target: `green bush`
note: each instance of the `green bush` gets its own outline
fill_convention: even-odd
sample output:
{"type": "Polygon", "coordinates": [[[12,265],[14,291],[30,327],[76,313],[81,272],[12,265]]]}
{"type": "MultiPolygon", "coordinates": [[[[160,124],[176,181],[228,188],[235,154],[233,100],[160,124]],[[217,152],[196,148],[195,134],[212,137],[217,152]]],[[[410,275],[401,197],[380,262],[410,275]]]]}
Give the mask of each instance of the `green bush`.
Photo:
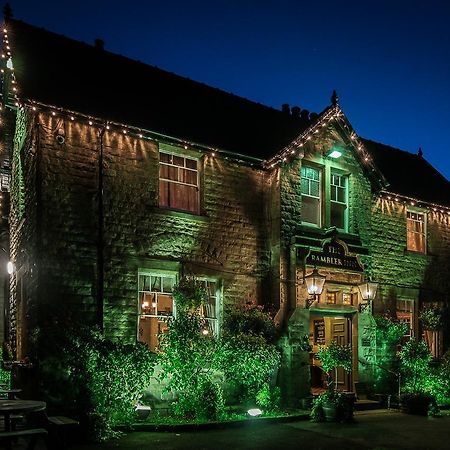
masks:
{"type": "Polygon", "coordinates": [[[277,386],[272,386],[266,383],[259,391],[256,396],[256,405],[263,409],[265,411],[272,411],[276,410],[280,407],[281,399],[281,389],[277,386]]]}
{"type": "Polygon", "coordinates": [[[263,337],[268,342],[274,342],[276,338],[276,328],[273,320],[270,314],[264,311],[264,308],[260,305],[256,305],[255,303],[249,302],[243,306],[233,308],[226,314],[224,322],[224,334],[234,336],[242,334],[249,334],[263,337]]]}
{"type": "Polygon", "coordinates": [[[430,365],[432,358],[427,345],[423,340],[417,341],[412,338],[404,345],[399,353],[400,362],[400,366],[402,374],[403,386],[403,390],[408,393],[424,393],[428,388],[431,375],[431,367],[430,365]]]}
{"type": "Polygon", "coordinates": [[[226,380],[230,382],[239,388],[241,392],[241,397],[244,402],[256,402],[256,398],[258,394],[266,385],[270,384],[272,378],[275,372],[279,368],[280,362],[280,354],[274,345],[267,342],[262,336],[240,333],[222,339],[218,349],[216,363],[218,369],[222,371],[225,375],[226,380]]]}
{"type": "Polygon", "coordinates": [[[154,370],[155,358],[146,346],[140,343],[129,345],[104,339],[98,331],[92,331],[79,326],[76,330],[65,330],[64,336],[60,335],[59,341],[53,343],[54,354],[45,356],[41,359],[40,368],[43,394],[48,401],[49,406],[62,410],[70,408],[83,422],[88,424],[88,435],[95,440],[101,440],[114,435],[113,428],[118,425],[133,423],[135,418],[135,407],[149,383],[154,370]]]}
{"type": "Polygon", "coordinates": [[[399,364],[400,362],[397,353],[397,347],[407,332],[407,325],[391,319],[387,317],[375,316],[376,330],[377,362],[374,368],[374,373],[375,379],[374,388],[375,392],[386,394],[393,394],[398,392],[398,382],[399,364]]]}

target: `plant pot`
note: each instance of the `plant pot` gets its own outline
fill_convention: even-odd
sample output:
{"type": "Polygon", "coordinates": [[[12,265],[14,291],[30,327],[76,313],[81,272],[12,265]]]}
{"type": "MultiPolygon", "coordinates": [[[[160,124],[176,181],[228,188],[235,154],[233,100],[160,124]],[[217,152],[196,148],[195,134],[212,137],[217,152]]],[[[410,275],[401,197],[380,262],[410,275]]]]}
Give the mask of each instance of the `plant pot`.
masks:
{"type": "Polygon", "coordinates": [[[325,401],[322,406],[323,411],[325,420],[327,422],[336,422],[337,420],[337,413],[338,409],[336,403],[332,402],[329,402],[325,401]]]}

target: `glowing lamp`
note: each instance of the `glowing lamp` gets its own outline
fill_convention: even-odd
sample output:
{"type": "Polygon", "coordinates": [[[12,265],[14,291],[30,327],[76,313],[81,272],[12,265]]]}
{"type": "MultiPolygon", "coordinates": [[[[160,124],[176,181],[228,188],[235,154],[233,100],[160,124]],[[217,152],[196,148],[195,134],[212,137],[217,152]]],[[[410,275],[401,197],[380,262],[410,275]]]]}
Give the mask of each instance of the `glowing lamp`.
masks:
{"type": "Polygon", "coordinates": [[[340,158],[342,155],[342,153],[340,151],[336,150],[332,150],[327,156],[331,158],[336,159],[340,158]]]}
{"type": "Polygon", "coordinates": [[[377,293],[378,283],[369,281],[365,281],[365,282],[358,285],[358,288],[360,292],[362,299],[367,302],[373,301],[377,293]]]}
{"type": "MultiPolygon", "coordinates": [[[[308,294],[313,296],[313,301],[316,301],[316,296],[320,296],[323,290],[324,285],[326,278],[326,276],[319,273],[315,266],[312,273],[304,277],[305,282],[307,287],[308,294]]],[[[311,306],[311,302],[309,299],[307,302],[307,307],[311,306]]]]}
{"type": "Polygon", "coordinates": [[[319,295],[322,293],[324,284],[327,277],[318,272],[317,268],[314,268],[311,274],[305,276],[305,280],[307,287],[308,294],[313,295],[319,295]]]}
{"type": "Polygon", "coordinates": [[[9,275],[13,274],[14,270],[14,265],[10,260],[7,264],[7,271],[9,275]]]}
{"type": "Polygon", "coordinates": [[[256,417],[261,415],[262,413],[262,411],[258,408],[252,408],[247,411],[247,413],[252,417],[256,417]]]}
{"type": "Polygon", "coordinates": [[[209,330],[207,329],[203,329],[202,332],[203,335],[206,336],[209,334],[209,330]]]}

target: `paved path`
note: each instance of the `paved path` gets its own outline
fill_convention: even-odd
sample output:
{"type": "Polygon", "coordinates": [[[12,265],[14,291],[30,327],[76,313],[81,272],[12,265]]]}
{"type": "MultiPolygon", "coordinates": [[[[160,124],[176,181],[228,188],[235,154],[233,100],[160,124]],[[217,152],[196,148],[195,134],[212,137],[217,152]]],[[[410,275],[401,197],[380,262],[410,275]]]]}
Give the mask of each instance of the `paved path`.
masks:
{"type": "Polygon", "coordinates": [[[183,432],[136,432],[128,434],[119,439],[96,445],[88,445],[70,446],[71,450],[145,450],[149,449],[168,450],[190,449],[201,450],[220,450],[224,449],[239,450],[279,450],[297,449],[302,450],[351,450],[355,449],[392,450],[414,449],[416,450],[437,449],[441,450],[450,449],[450,416],[439,418],[430,418],[408,415],[397,412],[384,410],[357,413],[354,424],[328,424],[303,421],[284,423],[261,424],[257,422],[251,422],[242,427],[229,429],[183,432]]]}

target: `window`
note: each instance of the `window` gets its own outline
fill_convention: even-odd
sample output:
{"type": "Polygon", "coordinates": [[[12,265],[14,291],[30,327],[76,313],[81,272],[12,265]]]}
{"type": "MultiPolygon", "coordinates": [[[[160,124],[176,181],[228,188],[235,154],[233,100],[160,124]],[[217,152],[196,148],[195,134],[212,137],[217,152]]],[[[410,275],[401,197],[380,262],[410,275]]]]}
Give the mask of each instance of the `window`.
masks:
{"type": "Polygon", "coordinates": [[[199,188],[198,161],[194,159],[184,157],[160,152],[159,190],[160,206],[178,210],[199,213],[199,188]]]}
{"type": "Polygon", "coordinates": [[[329,304],[336,304],[337,294],[337,292],[335,291],[327,291],[326,296],[326,303],[329,304]]]}
{"type": "Polygon", "coordinates": [[[302,204],[302,209],[301,214],[303,223],[313,225],[320,227],[321,225],[321,174],[319,170],[308,166],[302,166],[301,171],[301,182],[302,204]]]}
{"type": "Polygon", "coordinates": [[[425,221],[425,215],[422,213],[407,211],[407,250],[425,253],[426,251],[425,221]]]}
{"type": "MultiPolygon", "coordinates": [[[[138,277],[138,297],[139,307],[138,330],[138,340],[147,344],[151,351],[157,351],[159,344],[158,335],[167,332],[167,319],[176,315],[176,306],[172,294],[176,279],[175,274],[163,274],[148,272],[139,272],[138,277]]],[[[218,335],[219,323],[219,293],[217,281],[202,279],[198,279],[199,282],[207,295],[207,300],[202,308],[200,312],[206,320],[209,332],[216,336],[218,335]]]]}
{"type": "Polygon", "coordinates": [[[344,292],[342,297],[342,301],[343,305],[353,305],[354,303],[354,302],[353,298],[354,294],[346,292],[344,292]]]}
{"type": "Polygon", "coordinates": [[[166,275],[147,273],[138,273],[138,280],[139,317],[138,322],[138,340],[147,344],[152,352],[158,349],[158,335],[167,331],[167,319],[174,314],[174,307],[172,293],[176,280],[175,275],[166,275]]]}
{"type": "Polygon", "coordinates": [[[414,300],[407,300],[397,299],[397,318],[400,323],[406,324],[408,328],[405,337],[409,337],[413,335],[413,324],[414,300]]]}
{"type": "Polygon", "coordinates": [[[207,321],[208,327],[209,332],[216,336],[218,335],[218,320],[219,298],[219,292],[217,286],[217,282],[210,280],[200,280],[199,281],[202,287],[205,291],[207,296],[207,300],[205,304],[202,308],[201,312],[203,316],[207,321]]]}
{"type": "Polygon", "coordinates": [[[330,190],[330,222],[331,226],[334,226],[339,229],[346,231],[347,229],[348,194],[348,177],[331,173],[330,190]]]}

